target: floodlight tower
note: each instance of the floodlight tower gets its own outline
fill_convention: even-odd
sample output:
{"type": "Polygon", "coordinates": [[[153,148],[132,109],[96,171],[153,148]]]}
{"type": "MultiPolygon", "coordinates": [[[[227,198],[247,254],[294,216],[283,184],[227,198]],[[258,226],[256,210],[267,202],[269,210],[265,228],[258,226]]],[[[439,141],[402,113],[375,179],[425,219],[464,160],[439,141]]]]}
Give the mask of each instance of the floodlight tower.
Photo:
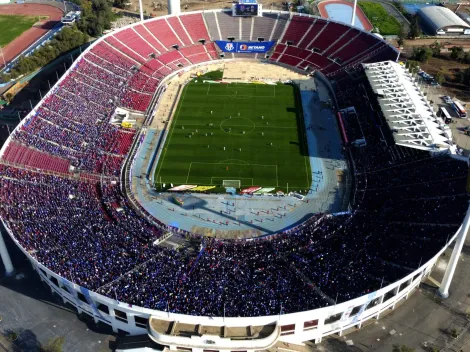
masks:
{"type": "Polygon", "coordinates": [[[351,22],[351,26],[354,26],[355,24],[355,17],[357,4],[357,0],[354,0],[353,9],[351,22]]]}
{"type": "Polygon", "coordinates": [[[142,0],[139,0],[140,17],[141,21],[144,21],[143,8],[142,4],[142,0]]]}
{"type": "Polygon", "coordinates": [[[180,14],[180,0],[168,0],[168,14],[171,15],[176,15],[180,14]]]}
{"type": "Polygon", "coordinates": [[[455,245],[449,261],[442,281],[439,289],[438,290],[439,295],[443,298],[447,298],[449,295],[449,288],[453,278],[457,264],[458,264],[460,257],[466,238],[468,232],[470,228],[470,205],[463,223],[457,236],[455,245]]]}
{"type": "Polygon", "coordinates": [[[6,276],[9,276],[13,274],[14,270],[11,260],[4,241],[2,236],[3,236],[1,232],[0,233],[0,256],[3,262],[5,268],[5,272],[6,276]]]}

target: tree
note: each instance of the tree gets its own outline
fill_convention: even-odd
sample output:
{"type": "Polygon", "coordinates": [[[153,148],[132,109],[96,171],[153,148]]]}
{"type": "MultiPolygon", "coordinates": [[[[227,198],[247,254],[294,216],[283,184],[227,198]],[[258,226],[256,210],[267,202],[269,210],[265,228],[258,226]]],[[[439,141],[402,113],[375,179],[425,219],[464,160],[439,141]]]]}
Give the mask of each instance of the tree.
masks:
{"type": "Polygon", "coordinates": [[[400,33],[401,34],[399,34],[397,39],[397,43],[399,47],[402,47],[404,43],[404,39],[406,38],[406,34],[402,29],[400,33]]]}
{"type": "Polygon", "coordinates": [[[41,347],[40,351],[43,352],[63,352],[63,346],[65,341],[65,337],[57,337],[49,340],[47,344],[41,347]]]}
{"type": "Polygon", "coordinates": [[[402,345],[394,344],[392,350],[392,352],[415,352],[415,349],[409,347],[405,345],[402,345]]]}
{"type": "Polygon", "coordinates": [[[418,17],[416,16],[417,15],[413,16],[410,22],[410,30],[408,34],[409,39],[414,39],[420,36],[421,34],[421,29],[419,25],[418,17]]]}
{"type": "Polygon", "coordinates": [[[104,30],[111,28],[111,21],[113,17],[112,11],[110,6],[107,0],[82,0],[82,17],[78,23],[78,27],[82,32],[86,33],[91,36],[98,36],[102,35],[104,30]]]}
{"type": "Polygon", "coordinates": [[[465,51],[464,56],[462,60],[464,63],[470,63],[470,52],[466,52],[465,51]]]}
{"type": "Polygon", "coordinates": [[[450,53],[450,58],[454,60],[460,60],[464,58],[464,51],[463,47],[459,46],[454,46],[449,49],[450,53]]]}
{"type": "Polygon", "coordinates": [[[406,63],[406,68],[411,72],[415,71],[419,66],[419,62],[414,60],[408,60],[406,63]]]}
{"type": "Polygon", "coordinates": [[[419,47],[413,49],[413,54],[412,56],[414,60],[421,62],[427,62],[432,56],[432,49],[427,47],[419,47]]]}
{"type": "Polygon", "coordinates": [[[445,76],[444,72],[440,71],[435,75],[435,80],[438,84],[442,85],[442,84],[445,80],[445,76]]]}
{"type": "Polygon", "coordinates": [[[435,41],[434,43],[430,45],[430,47],[432,51],[432,56],[434,57],[439,57],[441,52],[442,46],[438,41],[435,41]]]}
{"type": "Polygon", "coordinates": [[[10,78],[17,78],[18,76],[32,72],[41,67],[49,63],[60,55],[88,42],[89,38],[86,34],[81,32],[75,27],[64,27],[61,31],[56,34],[52,39],[36,50],[28,57],[22,56],[13,67],[9,75],[10,78]]]}

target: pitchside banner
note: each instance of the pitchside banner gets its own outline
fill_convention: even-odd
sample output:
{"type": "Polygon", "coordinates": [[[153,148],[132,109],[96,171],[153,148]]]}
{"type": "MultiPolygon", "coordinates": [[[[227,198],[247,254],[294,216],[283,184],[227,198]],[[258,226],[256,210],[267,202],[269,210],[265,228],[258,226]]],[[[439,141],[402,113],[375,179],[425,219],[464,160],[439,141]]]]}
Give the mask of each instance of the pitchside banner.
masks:
{"type": "Polygon", "coordinates": [[[259,42],[233,42],[216,40],[216,43],[223,52],[244,53],[265,53],[269,51],[275,43],[275,41],[259,42]]]}

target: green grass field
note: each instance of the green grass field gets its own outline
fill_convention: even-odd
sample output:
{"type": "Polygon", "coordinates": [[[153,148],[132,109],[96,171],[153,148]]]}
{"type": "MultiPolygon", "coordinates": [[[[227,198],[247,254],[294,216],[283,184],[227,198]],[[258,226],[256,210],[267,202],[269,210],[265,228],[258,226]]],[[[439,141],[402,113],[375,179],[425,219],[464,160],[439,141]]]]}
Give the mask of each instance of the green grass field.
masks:
{"type": "Polygon", "coordinates": [[[374,27],[379,29],[381,35],[396,35],[400,34],[401,30],[401,26],[397,19],[391,15],[387,13],[385,9],[381,4],[372,2],[358,2],[359,5],[374,27]]]}
{"type": "Polygon", "coordinates": [[[37,22],[37,18],[32,16],[8,15],[0,15],[0,46],[5,46],[19,36],[24,32],[33,26],[33,24],[37,22]]]}
{"type": "Polygon", "coordinates": [[[299,189],[304,190],[310,186],[311,176],[300,98],[296,87],[291,85],[229,84],[220,84],[204,83],[192,81],[184,88],[161,156],[155,172],[155,179],[158,188],[162,183],[178,185],[186,184],[222,186],[223,180],[240,180],[241,187],[254,186],[271,187],[284,190],[289,183],[289,190],[299,189]]]}

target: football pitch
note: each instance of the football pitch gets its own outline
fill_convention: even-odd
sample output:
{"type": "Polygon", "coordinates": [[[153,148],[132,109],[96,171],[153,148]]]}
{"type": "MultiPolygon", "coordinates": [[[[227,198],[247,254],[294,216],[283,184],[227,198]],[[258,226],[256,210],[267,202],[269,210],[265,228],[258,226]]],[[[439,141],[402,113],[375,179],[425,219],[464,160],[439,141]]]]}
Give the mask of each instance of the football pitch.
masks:
{"type": "Polygon", "coordinates": [[[300,95],[296,86],[282,84],[272,85],[235,83],[227,84],[203,83],[199,80],[190,82],[183,90],[162,152],[155,173],[155,180],[157,187],[166,184],[183,185],[181,184],[222,186],[224,180],[238,181],[241,187],[257,186],[264,187],[273,187],[277,190],[307,190],[311,183],[311,174],[300,95]]]}
{"type": "Polygon", "coordinates": [[[5,46],[21,35],[24,32],[32,27],[38,20],[38,18],[32,16],[10,15],[0,15],[0,46],[5,46]]]}

